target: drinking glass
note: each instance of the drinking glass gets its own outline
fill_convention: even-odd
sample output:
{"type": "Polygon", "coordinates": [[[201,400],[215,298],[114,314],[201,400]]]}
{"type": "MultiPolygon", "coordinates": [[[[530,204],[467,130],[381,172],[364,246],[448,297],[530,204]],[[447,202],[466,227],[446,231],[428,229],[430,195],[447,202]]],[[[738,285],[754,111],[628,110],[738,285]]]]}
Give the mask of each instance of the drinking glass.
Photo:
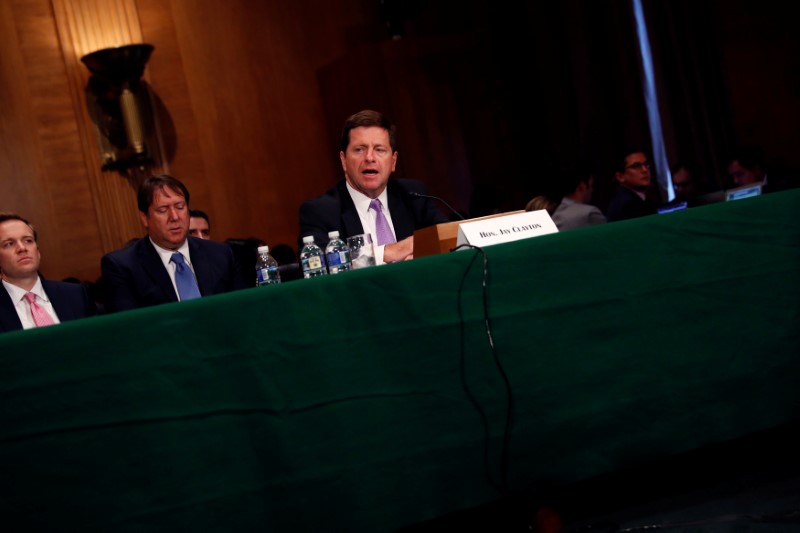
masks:
{"type": "Polygon", "coordinates": [[[352,264],[354,269],[363,268],[376,265],[373,242],[370,233],[354,235],[347,238],[347,243],[350,249],[352,264]]]}

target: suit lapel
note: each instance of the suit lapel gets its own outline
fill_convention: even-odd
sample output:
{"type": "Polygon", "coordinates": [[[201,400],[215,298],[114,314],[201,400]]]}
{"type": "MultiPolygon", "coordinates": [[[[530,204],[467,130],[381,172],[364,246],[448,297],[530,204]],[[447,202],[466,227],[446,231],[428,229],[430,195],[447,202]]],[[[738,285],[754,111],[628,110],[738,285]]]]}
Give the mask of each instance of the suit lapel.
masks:
{"type": "Polygon", "coordinates": [[[42,286],[59,319],[60,322],[77,318],[75,314],[76,309],[69,304],[71,303],[58,284],[42,279],[42,286]]]}
{"type": "Polygon", "coordinates": [[[207,296],[213,293],[212,280],[217,279],[214,275],[212,262],[208,258],[208,257],[199,240],[188,238],[189,251],[190,255],[190,259],[198,284],[202,296],[207,296]]]}
{"type": "Polygon", "coordinates": [[[390,179],[387,185],[387,193],[389,208],[396,239],[399,241],[406,237],[414,234],[414,224],[413,217],[409,215],[408,207],[404,197],[407,194],[394,180],[390,179]]]}
{"type": "Polygon", "coordinates": [[[158,253],[150,241],[149,237],[144,237],[136,244],[137,248],[136,252],[139,258],[142,269],[146,274],[163,293],[169,301],[179,301],[169,275],[158,253]]]}
{"type": "Polygon", "coordinates": [[[360,218],[347,188],[345,180],[341,180],[337,186],[338,194],[341,207],[341,226],[345,236],[349,236],[363,234],[365,231],[361,223],[360,218]]]}

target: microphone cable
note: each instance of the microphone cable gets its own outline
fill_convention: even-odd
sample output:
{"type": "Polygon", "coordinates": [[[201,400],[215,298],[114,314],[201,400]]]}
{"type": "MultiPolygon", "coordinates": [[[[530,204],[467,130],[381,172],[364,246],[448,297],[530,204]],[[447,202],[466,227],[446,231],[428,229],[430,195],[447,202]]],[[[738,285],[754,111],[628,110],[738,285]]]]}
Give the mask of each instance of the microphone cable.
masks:
{"type": "Polygon", "coordinates": [[[488,257],[485,251],[480,247],[468,244],[462,244],[450,250],[451,252],[465,248],[471,248],[479,252],[474,254],[463,275],[458,293],[458,310],[460,326],[460,337],[461,361],[460,368],[462,385],[470,401],[480,415],[484,428],[484,469],[487,479],[501,495],[507,496],[509,491],[508,482],[509,460],[514,407],[514,396],[510,381],[497,353],[493,337],[489,313],[487,284],[488,276],[488,257]],[[499,483],[495,481],[491,473],[490,460],[490,449],[491,433],[488,417],[479,401],[471,392],[467,384],[465,372],[465,324],[462,303],[462,293],[467,276],[478,257],[478,253],[482,254],[483,261],[482,284],[482,303],[484,324],[487,338],[495,365],[503,381],[506,397],[506,408],[501,451],[501,478],[499,483]]]}

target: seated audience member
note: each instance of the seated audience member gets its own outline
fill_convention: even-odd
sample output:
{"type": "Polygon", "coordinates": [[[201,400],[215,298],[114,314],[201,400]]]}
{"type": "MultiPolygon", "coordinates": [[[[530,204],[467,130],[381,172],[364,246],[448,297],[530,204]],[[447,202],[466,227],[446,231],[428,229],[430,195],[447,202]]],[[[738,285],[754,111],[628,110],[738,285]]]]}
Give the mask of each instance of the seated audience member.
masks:
{"type": "Polygon", "coordinates": [[[40,276],[39,271],[41,256],[37,241],[37,233],[31,224],[21,216],[13,213],[0,213],[0,276],[3,288],[0,292],[0,332],[6,332],[56,324],[63,322],[92,316],[96,314],[96,307],[89,297],[85,284],[65,281],[49,281],[40,276]]]}
{"type": "Polygon", "coordinates": [[[655,205],[647,196],[651,183],[650,163],[644,151],[638,148],[631,148],[624,151],[622,157],[617,161],[618,167],[615,173],[617,186],[609,202],[606,212],[606,217],[609,222],[637,218],[657,213],[655,205]]]}
{"type": "Polygon", "coordinates": [[[673,189],[675,196],[672,201],[668,202],[665,206],[672,206],[686,202],[688,207],[692,207],[703,204],[704,202],[702,197],[712,191],[707,183],[700,181],[697,176],[696,168],[693,164],[683,161],[679,161],[670,168],[673,189]]]}
{"type": "Polygon", "coordinates": [[[595,178],[590,172],[577,169],[566,169],[560,173],[560,182],[566,192],[552,214],[552,220],[560,231],[591,225],[606,223],[606,218],[599,208],[590,204],[595,178]]]}
{"type": "Polygon", "coordinates": [[[529,211],[546,210],[551,217],[558,206],[558,202],[553,199],[550,195],[545,194],[541,194],[532,198],[525,206],[525,211],[529,211]]]}
{"type": "Polygon", "coordinates": [[[797,180],[787,175],[768,170],[766,160],[761,149],[754,146],[741,146],[734,149],[728,159],[726,168],[730,179],[732,188],[755,184],[761,184],[763,193],[775,192],[798,187],[797,180]]]}
{"type": "Polygon", "coordinates": [[[208,215],[204,211],[196,209],[190,209],[190,215],[189,236],[207,240],[210,239],[210,223],[208,215]]]}
{"type": "Polygon", "coordinates": [[[342,238],[364,233],[372,233],[377,264],[388,263],[411,259],[413,255],[413,234],[415,230],[449,221],[431,200],[414,194],[426,194],[426,187],[417,180],[389,179],[397,164],[396,126],[384,115],[376,111],[364,110],[351,116],[345,121],[341,137],[339,154],[344,176],[334,187],[324,194],[303,202],[299,210],[300,233],[297,240],[300,245],[304,236],[313,235],[317,245],[324,248],[328,240],[328,232],[337,230],[342,238]]]}
{"type": "Polygon", "coordinates": [[[148,234],[129,246],[107,254],[101,258],[101,271],[106,294],[104,299],[106,312],[114,312],[179,301],[217,294],[245,288],[239,266],[230,247],[222,243],[189,237],[189,191],[181,181],[169,175],[160,175],[147,178],[138,189],[137,200],[140,220],[148,234]]]}

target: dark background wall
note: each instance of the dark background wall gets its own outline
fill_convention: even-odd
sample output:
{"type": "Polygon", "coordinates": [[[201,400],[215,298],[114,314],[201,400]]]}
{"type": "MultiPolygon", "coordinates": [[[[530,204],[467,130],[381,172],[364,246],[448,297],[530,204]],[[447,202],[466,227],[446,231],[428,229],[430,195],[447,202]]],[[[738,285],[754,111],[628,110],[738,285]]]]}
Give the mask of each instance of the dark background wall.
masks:
{"type": "MultiPolygon", "coordinates": [[[[465,0],[459,2],[352,0],[305,0],[283,3],[237,0],[122,0],[113,3],[87,0],[16,0],[0,4],[0,209],[20,212],[38,225],[44,274],[54,279],[72,275],[91,280],[99,274],[99,256],[142,234],[136,215],[133,188],[140,176],[100,170],[100,159],[84,91],[89,74],[79,57],[100,48],[146,41],[156,47],[144,73],[156,104],[157,135],[165,157],[146,172],[168,171],[188,183],[193,205],[210,213],[214,238],[257,236],[272,245],[296,242],[298,206],[303,199],[326,190],[341,174],[336,151],[343,118],[363,108],[376,108],[392,116],[399,126],[400,157],[397,175],[424,180],[434,193],[466,212],[474,195],[486,201],[497,191],[502,210],[521,209],[529,198],[547,187],[557,166],[588,159],[598,174],[596,202],[602,205],[611,190],[611,164],[619,144],[650,142],[630,3],[616,0],[511,3],[465,0]]],[[[791,169],[800,167],[797,149],[800,81],[798,38],[790,15],[774,1],[677,0],[669,2],[645,1],[668,158],[697,160],[703,179],[717,186],[724,185],[724,157],[733,144],[760,144],[772,162],[791,169]]]]}

